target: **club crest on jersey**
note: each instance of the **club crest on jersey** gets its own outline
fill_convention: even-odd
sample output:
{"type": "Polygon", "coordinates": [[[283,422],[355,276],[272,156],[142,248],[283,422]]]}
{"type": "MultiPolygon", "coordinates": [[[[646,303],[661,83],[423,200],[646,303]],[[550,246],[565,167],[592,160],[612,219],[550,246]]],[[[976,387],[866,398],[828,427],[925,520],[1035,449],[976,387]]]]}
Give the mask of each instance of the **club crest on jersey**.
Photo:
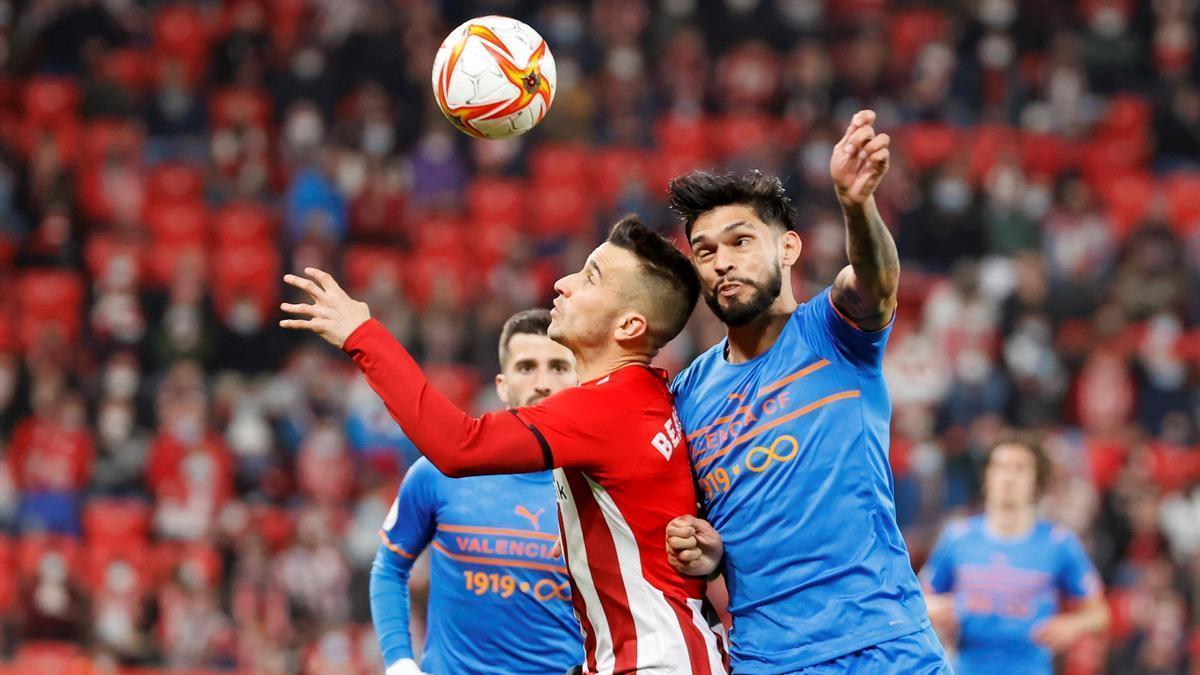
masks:
{"type": "Polygon", "coordinates": [[[673,412],[671,417],[665,422],[663,431],[657,433],[651,441],[652,446],[669,461],[670,460],[674,450],[682,440],[682,426],[677,414],[673,412]]]}

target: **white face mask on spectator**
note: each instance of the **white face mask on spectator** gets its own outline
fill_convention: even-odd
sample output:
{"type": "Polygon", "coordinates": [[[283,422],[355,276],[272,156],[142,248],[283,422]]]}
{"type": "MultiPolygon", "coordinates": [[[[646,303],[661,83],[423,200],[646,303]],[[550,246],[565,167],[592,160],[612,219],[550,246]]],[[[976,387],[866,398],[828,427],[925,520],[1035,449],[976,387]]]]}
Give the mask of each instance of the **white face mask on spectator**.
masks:
{"type": "Polygon", "coordinates": [[[99,434],[102,442],[108,446],[116,446],[128,440],[132,434],[133,428],[133,415],[128,406],[113,402],[105,405],[100,414],[97,424],[99,434]]]}

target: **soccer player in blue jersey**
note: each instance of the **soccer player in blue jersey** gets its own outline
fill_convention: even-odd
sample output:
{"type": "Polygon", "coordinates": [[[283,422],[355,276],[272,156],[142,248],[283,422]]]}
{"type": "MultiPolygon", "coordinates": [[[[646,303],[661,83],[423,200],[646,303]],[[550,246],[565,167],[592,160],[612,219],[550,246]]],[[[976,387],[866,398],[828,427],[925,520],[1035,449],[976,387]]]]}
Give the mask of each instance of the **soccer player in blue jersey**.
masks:
{"type": "Polygon", "coordinates": [[[999,442],[989,452],[984,471],[984,509],[982,515],[948,525],[921,574],[935,628],[948,644],[957,637],[958,651],[956,669],[960,675],[1047,675],[1053,672],[1053,655],[1067,648],[1087,634],[1106,630],[1110,618],[1098,576],[1078,539],[1068,529],[1037,518],[1037,498],[1049,478],[1050,463],[1035,437],[1013,433],[999,442]]]}
{"type": "MultiPolygon", "coordinates": [[[[557,506],[550,472],[451,479],[420,458],[408,472],[381,532],[382,542],[371,572],[370,595],[372,615],[389,675],[440,674],[542,673],[560,675],[583,660],[581,631],[571,609],[571,592],[564,565],[553,550],[558,540],[557,506]],[[410,639],[408,579],[415,557],[433,545],[427,639],[420,668],[415,661],[410,639]]],[[[501,333],[499,351],[502,373],[496,376],[497,394],[508,407],[532,405],[552,394],[577,384],[574,355],[546,335],[551,318],[548,309],[522,311],[508,319],[501,333]]]]}
{"type": "Polygon", "coordinates": [[[682,218],[706,303],[727,327],[727,338],[700,356],[672,383],[696,479],[702,489],[707,521],[687,515],[667,527],[667,553],[676,569],[695,575],[723,571],[730,596],[732,668],[737,673],[930,673],[949,672],[944,652],[930,625],[923,597],[896,520],[888,451],[891,404],[880,365],[897,303],[899,264],[896,247],[872,196],[889,165],[889,136],[875,133],[873,111],[859,111],[834,149],[829,167],[844,216],[849,262],[830,287],[800,305],[794,299],[791,272],[801,253],[801,239],[794,229],[795,212],[778,179],[757,173],[720,176],[698,171],[673,179],[669,188],[672,207],[682,218]]]}

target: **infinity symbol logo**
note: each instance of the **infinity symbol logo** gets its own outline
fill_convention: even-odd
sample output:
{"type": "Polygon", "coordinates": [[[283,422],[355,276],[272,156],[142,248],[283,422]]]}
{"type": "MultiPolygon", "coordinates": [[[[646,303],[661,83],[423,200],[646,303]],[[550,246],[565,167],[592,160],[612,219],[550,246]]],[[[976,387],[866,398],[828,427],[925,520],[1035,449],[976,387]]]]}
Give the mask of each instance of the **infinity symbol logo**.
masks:
{"type": "Polygon", "coordinates": [[[747,469],[756,473],[761,473],[771,466],[776,461],[783,463],[792,460],[798,452],[798,443],[795,438],[789,435],[785,435],[776,439],[769,448],[760,446],[752,448],[747,454],[745,461],[747,469]],[[790,444],[790,448],[785,448],[783,452],[777,452],[778,447],[785,444],[790,444]],[[760,454],[766,457],[757,464],[755,457],[760,454]]]}
{"type": "Polygon", "coordinates": [[[560,584],[551,579],[543,578],[536,583],[533,588],[533,595],[540,601],[547,601],[553,599],[557,599],[567,601],[571,600],[569,581],[565,581],[560,584]]]}

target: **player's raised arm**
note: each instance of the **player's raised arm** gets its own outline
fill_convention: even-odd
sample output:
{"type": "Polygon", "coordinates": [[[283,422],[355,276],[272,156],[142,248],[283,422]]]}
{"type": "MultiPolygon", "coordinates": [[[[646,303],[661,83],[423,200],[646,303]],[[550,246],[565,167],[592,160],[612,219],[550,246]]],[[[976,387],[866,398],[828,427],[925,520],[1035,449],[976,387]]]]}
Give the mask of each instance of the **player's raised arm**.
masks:
{"type": "Polygon", "coordinates": [[[313,304],[282,303],[281,309],[299,317],[280,321],[280,327],[312,331],[349,354],[366,376],[370,385],[383,400],[389,412],[410,439],[441,472],[452,477],[489,474],[531,472],[550,468],[552,459],[548,448],[514,415],[507,411],[489,413],[477,418],[466,414],[433,387],[411,356],[383,325],[371,318],[368,306],[350,297],[327,272],[311,267],[304,270],[309,278],[289,274],[284,277],[285,282],[308,293],[313,304]]]}
{"type": "Polygon", "coordinates": [[[900,268],[896,245],[876,206],[874,192],[887,171],[890,159],[890,137],[886,134],[877,134],[873,126],[877,115],[872,110],[862,110],[855,114],[843,137],[834,148],[830,164],[830,170],[842,208],[846,227],[846,247],[850,264],[840,272],[832,288],[831,297],[838,310],[863,330],[878,330],[889,324],[895,310],[900,268]]]}

